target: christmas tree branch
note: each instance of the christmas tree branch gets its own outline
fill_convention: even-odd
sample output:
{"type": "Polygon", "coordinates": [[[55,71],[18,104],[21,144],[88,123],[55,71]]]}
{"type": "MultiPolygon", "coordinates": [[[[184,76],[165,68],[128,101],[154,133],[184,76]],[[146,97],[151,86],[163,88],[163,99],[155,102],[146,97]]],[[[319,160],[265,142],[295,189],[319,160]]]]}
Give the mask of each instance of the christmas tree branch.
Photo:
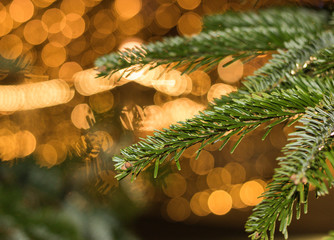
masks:
{"type": "MultiPolygon", "coordinates": [[[[127,49],[121,52],[115,53],[101,57],[95,63],[101,72],[99,76],[107,76],[121,69],[130,68],[129,74],[133,71],[141,70],[144,65],[151,64],[151,68],[161,65],[169,65],[173,64],[174,68],[185,66],[184,73],[189,73],[201,67],[209,69],[217,65],[220,60],[229,55],[233,55],[235,59],[246,59],[261,54],[266,51],[274,50],[285,47],[284,43],[302,36],[305,37],[313,37],[314,34],[320,31],[320,24],[299,24],[299,22],[285,22],[285,19],[279,19],[274,26],[244,26],[229,28],[219,31],[204,32],[193,37],[179,37],[165,38],[164,41],[152,43],[132,49],[127,49]]],[[[318,19],[312,21],[322,23],[323,15],[319,14],[318,19]]],[[[295,15],[302,17],[306,13],[296,11],[295,15]]],[[[238,20],[238,14],[233,17],[238,20]]]]}
{"type": "Polygon", "coordinates": [[[309,9],[303,8],[270,8],[259,11],[239,12],[229,12],[222,14],[207,16],[203,18],[203,31],[222,30],[227,28],[236,27],[255,27],[259,26],[274,27],[279,28],[282,24],[287,26],[294,25],[298,25],[305,29],[309,29],[310,32],[318,31],[322,29],[327,20],[327,16],[326,12],[322,11],[317,11],[309,9]]]}
{"type": "Polygon", "coordinates": [[[178,124],[171,125],[169,129],[164,129],[164,131],[155,131],[154,136],[150,136],[135,144],[120,151],[122,155],[113,157],[116,169],[119,171],[118,179],[121,179],[130,174],[134,177],[138,175],[141,171],[151,164],[155,163],[155,177],[158,172],[159,165],[164,163],[165,159],[170,155],[172,156],[170,160],[174,160],[178,166],[180,157],[185,149],[197,143],[202,144],[198,151],[198,155],[205,146],[214,142],[222,141],[222,148],[229,140],[234,135],[240,135],[240,139],[233,148],[232,152],[244,136],[262,124],[271,121],[267,128],[266,136],[274,126],[282,122],[305,112],[306,107],[314,107],[322,97],[326,89],[334,90],[330,80],[324,81],[313,81],[307,77],[294,77],[295,88],[287,89],[275,89],[269,94],[263,93],[248,95],[237,99],[230,96],[223,96],[221,100],[216,100],[216,104],[193,118],[178,124]],[[304,83],[312,81],[312,88],[304,83]]]}
{"type": "Polygon", "coordinates": [[[273,180],[267,187],[268,190],[263,194],[264,200],[254,208],[254,212],[246,224],[246,231],[251,232],[251,239],[268,239],[268,233],[273,240],[276,220],[280,221],[279,229],[284,235],[287,240],[287,226],[291,223],[294,205],[296,202],[296,211],[297,219],[299,219],[301,210],[301,204],[304,204],[304,212],[307,213],[307,198],[310,184],[316,188],[317,195],[323,195],[329,193],[325,181],[326,179],[332,187],[334,178],[332,175],[326,162],[326,156],[330,161],[331,165],[334,165],[334,152],[328,148],[333,143],[334,123],[334,96],[331,92],[334,90],[333,83],[327,80],[330,85],[330,90],[327,91],[323,100],[315,107],[309,107],[304,115],[299,121],[302,125],[297,127],[298,131],[290,135],[289,144],[283,148],[284,156],[279,158],[280,168],[276,169],[273,180]]]}

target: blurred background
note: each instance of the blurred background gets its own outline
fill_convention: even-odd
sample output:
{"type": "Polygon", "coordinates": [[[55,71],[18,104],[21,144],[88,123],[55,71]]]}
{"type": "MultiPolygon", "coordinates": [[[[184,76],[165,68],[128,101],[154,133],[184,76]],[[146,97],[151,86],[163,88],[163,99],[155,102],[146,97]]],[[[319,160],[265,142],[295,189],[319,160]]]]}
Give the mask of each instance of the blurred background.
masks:
{"type": "MultiPolygon", "coordinates": [[[[161,170],[157,179],[153,179],[150,168],[131,183],[131,178],[116,182],[111,159],[121,149],[152,133],[154,129],[160,129],[191,117],[205,108],[213,99],[236,90],[245,78],[267,62],[273,53],[262,55],[245,64],[238,60],[227,67],[205,72],[200,69],[188,75],[182,75],[179,70],[170,71],[158,80],[154,81],[163,71],[163,67],[147,72],[139,72],[123,78],[118,82],[95,77],[94,60],[108,53],[160,40],[167,36],[189,36],[202,32],[202,16],[231,10],[240,11],[280,5],[297,4],[319,9],[328,7],[332,1],[285,1],[171,0],[15,0],[11,1],[1,0],[0,5],[0,63],[21,58],[23,62],[29,62],[28,69],[14,73],[0,70],[0,209],[0,239],[167,239],[247,239],[244,229],[244,224],[253,207],[262,200],[258,198],[270,180],[277,165],[275,159],[287,141],[287,135],[294,129],[279,124],[263,142],[261,139],[265,131],[262,127],[245,138],[233,154],[229,153],[236,139],[232,139],[223,151],[218,151],[219,144],[209,145],[201,154],[199,159],[195,160],[196,145],[185,152],[181,161],[181,172],[172,163],[161,170]]],[[[315,200],[311,192],[310,212],[290,228],[291,239],[321,239],[333,226],[332,195],[315,200]]],[[[219,63],[220,66],[229,61],[228,57],[219,63]]]]}

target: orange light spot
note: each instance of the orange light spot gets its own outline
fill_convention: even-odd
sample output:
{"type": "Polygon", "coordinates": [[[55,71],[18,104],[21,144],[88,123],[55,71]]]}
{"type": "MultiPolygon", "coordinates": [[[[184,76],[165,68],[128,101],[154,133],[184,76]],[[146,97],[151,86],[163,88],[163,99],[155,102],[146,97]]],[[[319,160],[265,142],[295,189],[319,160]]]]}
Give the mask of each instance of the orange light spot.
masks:
{"type": "Polygon", "coordinates": [[[122,41],[119,47],[118,46],[118,50],[122,51],[123,50],[127,48],[131,48],[129,49],[136,47],[140,47],[143,42],[143,40],[139,38],[127,38],[126,40],[122,41]]]}
{"type": "Polygon", "coordinates": [[[0,2],[0,24],[6,19],[7,13],[6,7],[0,2]]]}
{"type": "Polygon", "coordinates": [[[78,72],[82,71],[82,67],[76,62],[66,62],[60,67],[59,72],[59,78],[62,79],[72,79],[73,75],[78,72]]]}
{"type": "Polygon", "coordinates": [[[244,167],[240,164],[239,163],[231,162],[232,163],[228,163],[224,168],[230,173],[231,177],[232,184],[240,183],[245,181],[246,177],[246,171],[244,167]]]}
{"type": "Polygon", "coordinates": [[[202,30],[202,20],[201,16],[193,12],[189,12],[184,14],[183,14],[179,20],[178,19],[178,23],[177,27],[178,31],[181,35],[187,35],[189,36],[200,33],[202,30]]]}
{"type": "Polygon", "coordinates": [[[13,20],[20,23],[25,22],[30,19],[33,15],[34,11],[34,7],[33,3],[29,0],[15,0],[10,4],[9,11],[9,12],[13,20]]]}
{"type": "Polygon", "coordinates": [[[192,10],[199,6],[199,5],[201,2],[201,0],[177,0],[178,4],[184,9],[188,10],[192,10]]]}
{"type": "Polygon", "coordinates": [[[225,191],[221,190],[218,190],[211,193],[208,199],[208,206],[211,212],[217,215],[224,215],[230,211],[232,207],[232,197],[225,191]]]}
{"type": "Polygon", "coordinates": [[[117,25],[117,21],[112,15],[111,11],[109,10],[99,10],[101,11],[97,12],[93,18],[92,22],[97,32],[107,35],[110,34],[116,30],[117,25]]]}
{"type": "Polygon", "coordinates": [[[55,0],[32,0],[32,2],[33,2],[35,6],[42,8],[45,8],[52,4],[54,1],[57,1],[55,0]]]}
{"type": "Polygon", "coordinates": [[[83,33],[85,29],[85,22],[82,17],[78,14],[74,13],[71,13],[66,15],[66,25],[62,31],[63,34],[67,37],[71,39],[74,39],[80,37],[83,33]]]}
{"type": "Polygon", "coordinates": [[[23,130],[25,131],[21,131],[16,134],[15,134],[18,147],[17,157],[22,158],[20,157],[25,157],[33,153],[36,147],[36,139],[34,135],[29,131],[23,130]]]}
{"type": "Polygon", "coordinates": [[[50,168],[51,167],[57,164],[57,152],[55,148],[51,145],[47,144],[41,144],[43,145],[39,145],[34,154],[39,165],[50,168]]]}
{"type": "Polygon", "coordinates": [[[59,164],[63,162],[66,159],[67,155],[67,149],[64,143],[60,141],[56,140],[52,140],[47,143],[47,144],[51,146],[55,149],[57,153],[57,157],[56,162],[55,164],[59,164]]]}
{"type": "Polygon", "coordinates": [[[212,85],[209,91],[208,90],[207,98],[209,102],[211,102],[216,98],[220,99],[219,98],[224,95],[228,95],[230,93],[237,90],[236,89],[236,88],[230,85],[221,83],[217,83],[217,84],[212,85]]]}
{"type": "Polygon", "coordinates": [[[50,67],[57,67],[61,65],[66,59],[66,50],[62,47],[56,47],[50,43],[48,44],[47,44],[43,47],[41,55],[42,59],[45,64],[46,65],[50,67]]]}
{"type": "Polygon", "coordinates": [[[208,207],[208,199],[210,195],[208,192],[196,192],[192,197],[190,203],[190,207],[193,213],[197,215],[198,216],[205,216],[209,214],[210,213],[210,209],[208,207]]]}
{"type": "Polygon", "coordinates": [[[170,218],[175,221],[177,221],[177,222],[186,220],[190,215],[190,211],[189,202],[185,199],[180,197],[178,198],[174,198],[169,201],[167,205],[167,213],[170,218]]]}
{"type": "Polygon", "coordinates": [[[235,186],[234,184],[229,193],[231,195],[233,202],[232,204],[233,208],[238,209],[248,207],[242,201],[240,197],[240,190],[242,186],[242,184],[236,184],[235,186]]]}
{"type": "Polygon", "coordinates": [[[242,78],[244,69],[243,64],[240,60],[237,60],[230,64],[224,67],[224,65],[233,60],[232,56],[228,56],[219,62],[217,69],[219,76],[223,81],[227,83],[232,84],[237,82],[242,78]]]}
{"type": "Polygon", "coordinates": [[[23,33],[25,40],[31,44],[36,45],[40,44],[45,41],[48,35],[48,32],[47,27],[45,23],[39,20],[31,20],[25,25],[23,33]]]}
{"type": "Polygon", "coordinates": [[[227,184],[231,184],[231,175],[226,169],[219,167],[220,168],[215,168],[211,170],[207,176],[207,183],[209,187],[213,190],[215,190],[219,189],[225,185],[227,184]]]}
{"type": "Polygon", "coordinates": [[[64,13],[60,10],[56,8],[53,8],[46,10],[42,16],[42,21],[47,25],[49,33],[57,33],[61,31],[65,28],[66,24],[66,18],[64,13]]]}
{"type": "Polygon", "coordinates": [[[115,8],[117,14],[123,19],[128,19],[133,17],[137,14],[138,14],[142,7],[142,1],[140,0],[116,0],[114,4],[114,8],[115,8]]]}
{"type": "Polygon", "coordinates": [[[66,14],[73,13],[77,14],[81,16],[84,14],[85,10],[85,5],[83,1],[79,0],[63,0],[60,6],[60,9],[66,14]]]}
{"type": "Polygon", "coordinates": [[[240,198],[244,204],[248,205],[249,206],[254,206],[258,204],[262,201],[262,198],[258,198],[264,191],[264,189],[262,185],[258,182],[253,180],[254,181],[249,181],[243,184],[240,190],[240,198]]]}
{"type": "Polygon", "coordinates": [[[144,26],[144,21],[143,17],[139,14],[137,15],[124,21],[120,21],[118,27],[121,32],[126,35],[130,35],[129,36],[137,34],[144,26]]]}
{"type": "Polygon", "coordinates": [[[89,103],[91,107],[95,112],[99,113],[103,113],[108,111],[113,107],[114,103],[114,98],[113,94],[109,91],[107,91],[93,95],[89,97],[89,103]]]}
{"type": "Polygon", "coordinates": [[[186,189],[187,186],[186,181],[183,176],[177,173],[171,173],[164,179],[165,185],[162,186],[162,188],[165,194],[170,197],[179,197],[185,193],[186,189]]]}
{"type": "Polygon", "coordinates": [[[17,36],[13,34],[11,34],[4,36],[0,41],[0,54],[5,58],[10,59],[14,59],[20,56],[22,52],[23,48],[23,44],[21,39],[17,36]]]}
{"type": "Polygon", "coordinates": [[[78,104],[72,111],[71,116],[71,120],[74,126],[78,128],[79,129],[89,129],[91,125],[95,122],[95,118],[91,109],[87,104],[78,104]]]}
{"type": "Polygon", "coordinates": [[[13,20],[9,14],[4,15],[6,16],[3,15],[4,17],[3,21],[0,22],[0,36],[3,36],[7,34],[12,30],[13,26],[13,20]]]}
{"type": "Polygon", "coordinates": [[[211,153],[208,152],[204,150],[202,150],[198,159],[194,158],[197,156],[192,157],[190,160],[190,166],[194,173],[195,172],[196,174],[203,175],[207,174],[213,169],[214,165],[214,158],[211,153]]]}
{"type": "Polygon", "coordinates": [[[139,129],[142,131],[152,131],[155,129],[160,129],[163,127],[164,123],[164,117],[163,110],[160,106],[152,105],[144,108],[144,117],[141,123],[142,125],[143,126],[139,129]]]}
{"type": "Polygon", "coordinates": [[[155,19],[158,25],[160,25],[160,27],[169,29],[170,28],[174,27],[177,23],[181,13],[178,7],[172,4],[163,4],[156,10],[155,15],[155,19]]]}
{"type": "Polygon", "coordinates": [[[205,94],[209,91],[211,84],[211,80],[208,74],[202,71],[198,71],[200,70],[196,71],[195,71],[189,74],[189,76],[192,80],[192,89],[191,94],[195,95],[196,96],[201,96],[205,94]]]}

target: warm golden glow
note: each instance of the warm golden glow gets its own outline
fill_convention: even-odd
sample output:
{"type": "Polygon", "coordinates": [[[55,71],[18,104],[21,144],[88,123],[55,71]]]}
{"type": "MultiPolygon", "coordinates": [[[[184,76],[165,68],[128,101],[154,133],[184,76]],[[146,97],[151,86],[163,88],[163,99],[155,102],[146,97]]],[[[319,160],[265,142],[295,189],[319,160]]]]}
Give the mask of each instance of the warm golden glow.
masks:
{"type": "Polygon", "coordinates": [[[248,205],[249,206],[254,206],[258,204],[262,201],[262,200],[263,199],[258,197],[264,192],[264,188],[263,187],[259,182],[252,180],[253,181],[249,181],[243,184],[240,190],[240,198],[244,204],[248,205]]]}
{"type": "Polygon", "coordinates": [[[219,62],[217,69],[219,76],[222,80],[226,83],[232,84],[237,82],[242,78],[243,74],[243,63],[239,60],[237,60],[225,67],[223,66],[226,64],[232,60],[233,60],[232,56],[228,56],[219,62]]]}
{"type": "Polygon", "coordinates": [[[152,131],[156,129],[160,129],[165,126],[164,120],[164,114],[163,109],[159,106],[155,105],[151,105],[144,108],[144,116],[142,122],[141,121],[142,127],[139,129],[142,131],[152,131]]]}
{"type": "Polygon", "coordinates": [[[57,152],[55,148],[52,145],[48,144],[40,144],[34,153],[35,157],[37,161],[40,166],[48,167],[49,168],[57,164],[57,152]]]}
{"type": "Polygon", "coordinates": [[[220,215],[224,215],[230,211],[232,207],[232,199],[230,195],[225,191],[221,190],[218,190],[211,193],[208,199],[208,206],[210,210],[213,214],[220,215]]]}
{"type": "Polygon", "coordinates": [[[118,49],[121,51],[127,48],[131,48],[129,49],[136,47],[140,47],[140,46],[143,42],[143,40],[139,38],[127,38],[126,40],[122,41],[118,49]]]}
{"type": "Polygon", "coordinates": [[[114,103],[114,98],[113,94],[109,91],[107,91],[93,95],[89,97],[89,103],[91,107],[95,112],[100,113],[104,113],[108,111],[113,107],[114,103]]]}
{"type": "Polygon", "coordinates": [[[16,142],[17,149],[18,147],[16,157],[21,158],[25,157],[33,153],[36,147],[36,140],[35,136],[29,131],[25,130],[24,131],[20,131],[17,133],[15,135],[17,143],[16,142]]]}
{"type": "Polygon", "coordinates": [[[195,156],[190,159],[190,166],[193,171],[194,172],[199,175],[203,175],[207,174],[213,169],[214,165],[214,158],[211,153],[208,152],[204,150],[202,150],[198,159],[195,158],[195,156]]]}
{"type": "Polygon", "coordinates": [[[22,52],[23,48],[23,44],[21,39],[16,35],[12,34],[10,34],[1,38],[0,43],[0,53],[2,56],[3,57],[9,59],[14,59],[20,56],[22,52]]]}
{"type": "Polygon", "coordinates": [[[186,181],[183,176],[177,173],[170,173],[164,180],[164,184],[162,187],[163,191],[167,196],[172,197],[179,197],[183,195],[185,193],[186,189],[187,186],[186,181]]]}
{"type": "MultiPolygon", "coordinates": [[[[5,18],[1,21],[0,22],[0,36],[3,36],[7,34],[12,30],[13,26],[13,20],[10,15],[6,13],[5,15],[3,12],[2,17],[5,18]]],[[[3,11],[5,11],[4,9],[3,11]]]]}
{"type": "Polygon", "coordinates": [[[177,27],[178,31],[181,35],[187,35],[189,36],[200,33],[202,29],[202,20],[201,16],[193,12],[188,12],[184,14],[183,14],[179,20],[178,19],[178,23],[177,27]]]}
{"type": "Polygon", "coordinates": [[[95,118],[91,109],[87,104],[78,104],[72,111],[71,116],[71,120],[74,126],[78,128],[79,129],[87,129],[95,122],[95,118]]]}
{"type": "Polygon", "coordinates": [[[116,11],[117,14],[123,19],[128,19],[133,17],[137,14],[138,14],[142,7],[142,1],[140,0],[116,0],[114,3],[114,7],[116,11]]]}
{"type": "Polygon", "coordinates": [[[48,7],[50,5],[57,0],[32,0],[32,2],[33,2],[35,6],[42,8],[48,7]]]}
{"type": "Polygon", "coordinates": [[[59,78],[61,79],[65,79],[67,80],[72,79],[73,75],[78,72],[82,71],[82,67],[76,62],[66,62],[60,67],[59,72],[59,78]]]}
{"type": "Polygon", "coordinates": [[[84,14],[85,10],[85,3],[81,0],[63,0],[60,6],[60,9],[66,14],[73,13],[77,14],[81,16],[84,14]]]}
{"type": "Polygon", "coordinates": [[[102,10],[101,10],[95,14],[92,20],[92,22],[97,32],[107,35],[110,34],[115,31],[116,27],[117,27],[117,23],[116,19],[113,19],[112,16],[112,12],[109,10],[104,9],[102,10]]]}
{"type": "Polygon", "coordinates": [[[181,197],[177,197],[179,198],[174,198],[169,201],[167,205],[167,214],[170,218],[171,219],[175,221],[183,221],[187,219],[190,215],[190,211],[189,202],[185,199],[181,197]]]}
{"type": "Polygon", "coordinates": [[[36,45],[38,45],[44,42],[47,38],[48,34],[48,30],[46,24],[40,20],[31,20],[26,24],[24,28],[24,32],[23,32],[25,40],[31,44],[36,45]]]}
{"type": "Polygon", "coordinates": [[[190,207],[193,213],[197,215],[198,216],[205,216],[209,214],[210,212],[210,210],[208,206],[208,201],[210,194],[207,192],[196,192],[192,197],[190,203],[190,207]]]}
{"type": "Polygon", "coordinates": [[[33,3],[29,0],[13,0],[9,7],[9,13],[14,21],[22,23],[23,22],[25,22],[30,19],[33,15],[34,11],[34,7],[33,3]]]}
{"type": "Polygon", "coordinates": [[[119,26],[118,27],[122,34],[129,35],[129,36],[137,34],[144,26],[144,20],[142,15],[138,14],[132,18],[122,21],[119,22],[119,26]]]}

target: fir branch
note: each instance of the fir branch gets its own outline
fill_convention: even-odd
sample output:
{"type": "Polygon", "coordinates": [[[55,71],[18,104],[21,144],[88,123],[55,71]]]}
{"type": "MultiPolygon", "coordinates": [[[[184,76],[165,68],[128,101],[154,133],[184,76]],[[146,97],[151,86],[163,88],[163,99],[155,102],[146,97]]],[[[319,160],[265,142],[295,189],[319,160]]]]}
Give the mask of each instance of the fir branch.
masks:
{"type": "MultiPolygon", "coordinates": [[[[235,59],[246,59],[257,55],[267,51],[274,50],[285,47],[284,43],[302,36],[305,37],[311,37],[320,30],[319,24],[304,24],[285,22],[285,19],[280,19],[275,26],[254,26],[250,27],[238,26],[220,31],[216,31],[204,32],[193,37],[179,37],[165,38],[163,42],[156,42],[132,49],[127,49],[123,51],[104,56],[96,60],[95,64],[101,71],[100,76],[107,76],[121,69],[132,67],[130,72],[140,70],[145,64],[152,64],[152,68],[161,65],[167,65],[174,64],[174,68],[186,66],[185,73],[189,73],[201,67],[209,69],[217,65],[220,60],[229,55],[234,55],[235,59]]],[[[321,22],[324,17],[320,14],[315,22],[321,22]]],[[[306,13],[296,12],[296,18],[300,13],[301,17],[306,13]]],[[[237,14],[234,18],[238,18],[237,14]]]]}
{"type": "Polygon", "coordinates": [[[305,29],[309,28],[310,32],[322,29],[327,20],[328,15],[323,11],[317,11],[305,8],[270,8],[259,11],[239,12],[230,12],[222,14],[207,16],[203,18],[203,31],[221,30],[232,27],[255,27],[259,26],[274,27],[280,28],[282,24],[289,26],[291,25],[296,26],[298,25],[305,29]]]}
{"type": "Polygon", "coordinates": [[[280,168],[276,169],[273,180],[267,187],[268,190],[263,194],[264,200],[254,208],[254,212],[246,224],[246,231],[253,233],[249,236],[253,239],[268,239],[268,233],[273,240],[276,220],[280,221],[279,229],[284,235],[286,239],[288,238],[287,228],[291,222],[292,218],[294,204],[296,204],[296,213],[297,219],[299,219],[301,210],[301,204],[304,204],[304,213],[307,213],[307,198],[310,183],[316,187],[316,191],[317,195],[323,195],[328,193],[328,189],[324,182],[326,179],[333,187],[334,179],[326,163],[326,156],[334,166],[334,152],[328,148],[333,142],[332,138],[334,131],[334,95],[329,90],[322,101],[315,107],[309,107],[304,115],[299,122],[304,125],[297,127],[298,131],[290,135],[289,144],[283,148],[284,156],[279,158],[280,168]]]}
{"type": "Polygon", "coordinates": [[[233,135],[240,134],[240,140],[248,133],[252,131],[262,124],[274,120],[267,126],[268,132],[274,126],[290,118],[305,112],[305,108],[309,106],[313,107],[320,101],[325,91],[334,91],[334,86],[329,78],[325,81],[313,81],[307,77],[294,77],[291,81],[295,83],[295,87],[290,89],[275,89],[269,94],[263,93],[246,95],[242,98],[234,98],[230,96],[222,96],[222,100],[216,100],[216,104],[193,118],[178,124],[171,125],[169,129],[164,129],[164,131],[155,131],[154,136],[150,136],[135,144],[120,151],[122,156],[116,156],[112,159],[116,162],[115,167],[120,172],[117,178],[121,179],[130,174],[135,177],[144,169],[155,162],[155,177],[160,164],[163,164],[166,158],[170,155],[172,160],[179,164],[179,159],[185,149],[197,143],[202,143],[198,153],[207,145],[218,141],[222,141],[222,147],[226,144],[233,135]],[[308,84],[305,82],[313,82],[308,84]]]}
{"type": "Polygon", "coordinates": [[[247,92],[256,92],[267,91],[285,81],[287,81],[287,77],[295,74],[308,64],[310,64],[315,59],[312,57],[320,51],[328,51],[334,44],[334,36],[333,32],[329,31],[320,33],[319,35],[312,39],[308,39],[303,37],[285,43],[285,47],[289,50],[285,51],[279,49],[278,54],[274,54],[272,60],[267,64],[255,72],[253,76],[247,77],[247,81],[243,83],[247,92]]]}
{"type": "Polygon", "coordinates": [[[22,56],[15,59],[9,59],[5,58],[0,55],[0,73],[13,73],[21,71],[28,69],[26,68],[31,64],[27,60],[25,56],[22,56]]]}

